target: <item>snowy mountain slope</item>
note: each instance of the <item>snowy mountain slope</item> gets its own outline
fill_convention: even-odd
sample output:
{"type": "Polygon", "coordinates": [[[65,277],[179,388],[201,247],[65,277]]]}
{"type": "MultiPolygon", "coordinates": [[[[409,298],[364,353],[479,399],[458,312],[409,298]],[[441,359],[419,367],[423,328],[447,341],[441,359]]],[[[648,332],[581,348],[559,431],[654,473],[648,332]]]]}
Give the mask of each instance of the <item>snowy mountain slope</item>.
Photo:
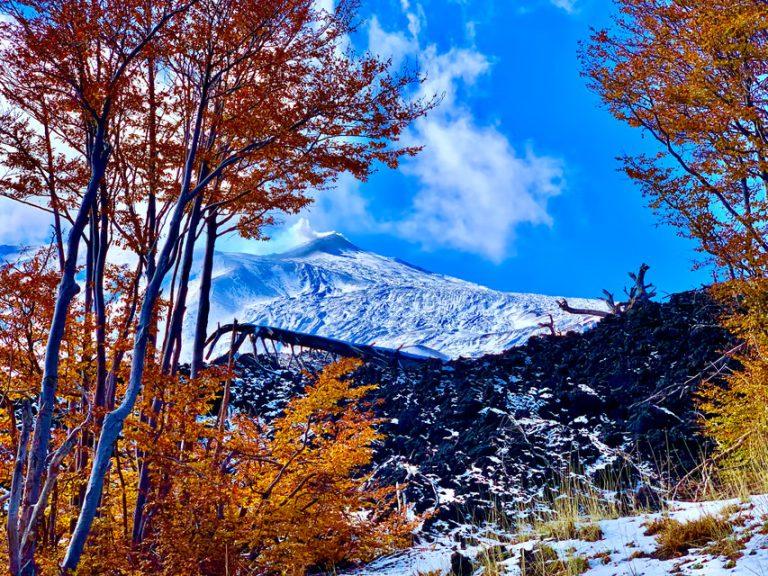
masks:
{"type": "MultiPolygon", "coordinates": [[[[567,314],[557,307],[557,297],[501,292],[458,279],[429,272],[399,260],[362,250],[334,232],[289,252],[267,256],[233,253],[217,253],[212,292],[212,308],[208,331],[233,319],[362,343],[402,349],[422,354],[448,358],[495,353],[527,341],[532,335],[544,331],[537,325],[552,313],[558,331],[581,330],[595,322],[595,318],[567,314]]],[[[197,279],[191,281],[190,312],[184,340],[191,341],[193,323],[196,317],[197,279]]],[[[600,307],[600,301],[572,299],[573,306],[600,307]]]]}

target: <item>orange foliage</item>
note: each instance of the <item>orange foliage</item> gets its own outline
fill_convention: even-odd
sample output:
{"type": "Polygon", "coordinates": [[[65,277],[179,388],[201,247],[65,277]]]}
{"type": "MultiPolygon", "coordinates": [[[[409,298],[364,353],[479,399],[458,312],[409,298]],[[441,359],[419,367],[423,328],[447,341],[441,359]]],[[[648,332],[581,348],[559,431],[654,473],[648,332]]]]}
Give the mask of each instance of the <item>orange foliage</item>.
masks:
{"type": "Polygon", "coordinates": [[[705,253],[731,277],[753,276],[768,271],[768,201],[765,194],[768,187],[768,84],[764,81],[768,62],[768,12],[762,2],[746,0],[616,0],[621,13],[613,30],[597,30],[582,54],[586,75],[611,112],[618,118],[650,135],[659,144],[657,153],[623,157],[625,173],[638,182],[653,206],[684,235],[694,238],[705,253]]]}
{"type": "MultiPolygon", "coordinates": [[[[179,365],[182,326],[189,307],[187,286],[201,224],[207,227],[205,270],[212,271],[216,238],[234,231],[253,238],[281,212],[296,212],[309,202],[308,190],[321,190],[344,172],[363,180],[379,164],[392,167],[417,149],[397,144],[408,124],[433,104],[405,98],[417,76],[392,74],[386,61],[344,50],[355,23],[356,0],[339,0],[331,13],[317,8],[315,0],[0,0],[3,66],[0,70],[0,93],[12,109],[0,118],[0,162],[5,167],[0,194],[53,213],[56,258],[43,263],[43,256],[0,270],[0,376],[4,377],[0,423],[0,483],[7,493],[7,560],[13,576],[25,574],[23,566],[38,563],[45,574],[58,572],[66,551],[65,568],[86,573],[233,573],[248,571],[300,573],[308,566],[361,560],[401,542],[410,525],[391,510],[390,491],[373,486],[361,471],[370,461],[376,423],[361,401],[367,390],[350,387],[344,375],[352,366],[331,367],[271,428],[236,416],[228,428],[211,424],[211,406],[226,375],[212,370],[189,382],[179,365]],[[131,269],[110,264],[115,247],[128,251],[136,265],[131,269]]],[[[207,330],[206,290],[200,289],[196,353],[200,357],[207,330]]]]}
{"type": "Polygon", "coordinates": [[[613,29],[596,31],[582,55],[586,73],[592,85],[615,116],[648,134],[659,144],[657,153],[623,157],[625,172],[641,186],[653,205],[681,234],[695,239],[717,269],[717,279],[728,279],[713,291],[728,309],[724,324],[745,342],[738,357],[743,367],[728,376],[728,387],[705,386],[700,407],[709,415],[704,424],[724,453],[739,458],[752,439],[761,444],[768,435],[766,412],[768,375],[768,196],[768,35],[768,12],[763,2],[748,0],[616,0],[621,12],[613,29]]]}
{"type": "MultiPolygon", "coordinates": [[[[154,429],[136,413],[128,422],[105,487],[103,502],[77,573],[118,575],[163,574],[171,575],[304,574],[309,568],[334,566],[365,561],[385,552],[407,545],[415,525],[396,505],[393,488],[377,486],[365,469],[372,461],[373,445],[380,439],[374,417],[364,401],[371,386],[353,386],[351,377],[359,361],[343,360],[327,367],[301,396],[290,401],[283,415],[268,425],[237,413],[222,432],[215,424],[216,405],[221,395],[221,380],[229,376],[224,369],[211,369],[195,380],[161,375],[157,370],[148,376],[143,411],[147,413],[152,396],[162,399],[162,409],[154,429]],[[136,450],[143,450],[154,476],[147,506],[148,535],[138,548],[131,547],[131,517],[136,496],[136,450]]],[[[81,474],[72,467],[59,475],[55,534],[63,542],[77,508],[71,501],[80,488],[81,474]]],[[[64,548],[51,541],[37,553],[42,574],[58,574],[64,548]]]]}

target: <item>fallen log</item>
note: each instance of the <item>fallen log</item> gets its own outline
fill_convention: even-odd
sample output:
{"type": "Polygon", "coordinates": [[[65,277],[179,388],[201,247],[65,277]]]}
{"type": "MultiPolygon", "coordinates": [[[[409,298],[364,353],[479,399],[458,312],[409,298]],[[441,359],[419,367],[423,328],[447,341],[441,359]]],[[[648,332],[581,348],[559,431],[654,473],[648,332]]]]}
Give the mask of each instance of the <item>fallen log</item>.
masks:
{"type": "Polygon", "coordinates": [[[356,344],[341,340],[277,328],[252,324],[235,323],[220,326],[209,337],[204,345],[209,348],[205,359],[209,359],[218,342],[222,336],[234,332],[239,335],[235,342],[234,352],[236,353],[244,341],[250,337],[252,341],[267,340],[287,346],[297,346],[301,348],[328,352],[343,357],[358,358],[366,362],[371,362],[387,366],[400,366],[405,367],[421,365],[432,362],[440,362],[436,359],[420,356],[399,350],[369,345],[356,344]]]}

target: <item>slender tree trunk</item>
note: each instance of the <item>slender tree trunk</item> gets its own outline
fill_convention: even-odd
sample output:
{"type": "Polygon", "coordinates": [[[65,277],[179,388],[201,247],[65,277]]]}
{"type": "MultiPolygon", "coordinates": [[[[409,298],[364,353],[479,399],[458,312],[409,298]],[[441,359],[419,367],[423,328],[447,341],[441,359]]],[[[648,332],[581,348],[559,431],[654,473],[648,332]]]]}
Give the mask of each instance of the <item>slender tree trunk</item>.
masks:
{"type": "Polygon", "coordinates": [[[146,257],[146,271],[148,280],[155,274],[155,265],[157,234],[157,220],[156,205],[158,176],[157,171],[157,116],[155,59],[151,54],[148,60],[148,105],[149,109],[148,124],[148,183],[149,193],[147,209],[147,233],[148,251],[146,257]]]}
{"type": "Polygon", "coordinates": [[[164,373],[175,373],[176,367],[171,360],[178,355],[178,349],[181,345],[181,335],[183,327],[183,321],[187,303],[188,288],[194,257],[195,241],[201,216],[203,198],[200,194],[194,201],[189,222],[178,284],[178,291],[172,312],[166,345],[164,350],[161,368],[164,373]]]}
{"type": "MultiPolygon", "coordinates": [[[[86,265],[84,307],[84,320],[86,324],[90,321],[94,303],[95,285],[96,255],[99,250],[99,243],[100,239],[99,228],[100,224],[98,202],[98,198],[93,205],[89,225],[89,231],[86,249],[86,265]]],[[[87,447],[90,441],[86,434],[82,434],[75,451],[75,469],[79,472],[85,469],[87,465],[87,447]]],[[[91,386],[90,376],[87,370],[83,369],[82,376],[82,390],[80,407],[74,401],[70,402],[69,409],[74,413],[77,409],[84,410],[91,386]]],[[[82,366],[88,366],[92,365],[92,359],[89,355],[91,348],[90,344],[92,334],[86,330],[82,336],[82,347],[83,351],[82,366]]],[[[70,498],[71,505],[76,508],[80,505],[85,487],[84,482],[76,479],[74,484],[76,488],[70,498]]],[[[69,531],[74,530],[75,519],[71,517],[69,531]]],[[[104,184],[102,180],[99,187],[100,195],[104,193],[104,184]]]]}
{"type": "MultiPolygon", "coordinates": [[[[148,124],[148,156],[149,164],[148,171],[149,193],[147,215],[147,237],[148,247],[146,257],[146,274],[149,282],[156,273],[156,265],[157,218],[156,213],[157,177],[157,121],[156,112],[157,108],[155,86],[155,59],[150,55],[147,61],[148,71],[148,105],[149,109],[148,124]]],[[[134,545],[138,545],[143,529],[143,510],[149,488],[149,478],[148,471],[145,471],[145,463],[142,461],[137,488],[137,500],[134,508],[133,521],[132,541],[134,545]]],[[[149,339],[149,347],[154,350],[156,343],[156,317],[152,321],[153,328],[150,332],[149,339]]],[[[114,395],[114,384],[110,388],[114,395]]],[[[139,454],[140,461],[143,455],[139,454]]]]}
{"type": "MultiPolygon", "coordinates": [[[[188,284],[193,263],[195,241],[200,220],[203,197],[199,195],[195,198],[190,218],[181,263],[181,269],[178,284],[178,291],[169,324],[163,355],[161,367],[163,373],[176,373],[178,358],[181,345],[181,336],[188,292],[188,284]]],[[[144,516],[144,509],[148,493],[151,488],[150,469],[149,462],[143,460],[140,470],[136,503],[134,508],[132,542],[134,546],[140,544],[144,537],[146,524],[144,516]]],[[[155,419],[161,408],[160,398],[154,398],[151,404],[151,413],[149,417],[150,427],[154,429],[156,424],[155,419]]]]}
{"type": "Polygon", "coordinates": [[[96,359],[97,363],[95,395],[94,403],[99,407],[104,407],[106,398],[105,389],[107,372],[106,361],[106,310],[104,290],[104,279],[107,253],[109,241],[108,220],[108,202],[106,186],[102,186],[100,213],[100,223],[98,247],[95,257],[94,276],[94,306],[96,325],[96,359]]]}
{"type": "MultiPolygon", "coordinates": [[[[58,380],[59,357],[70,305],[80,288],[75,281],[80,242],[98,193],[99,185],[104,175],[110,154],[110,149],[106,140],[106,127],[102,124],[97,129],[92,146],[90,163],[91,167],[91,176],[68,237],[65,265],[59,284],[55,306],[47,340],[38,412],[35,421],[24,488],[22,523],[26,524],[39,495],[41,480],[46,464],[51,434],[51,427],[55,405],[58,380]]],[[[31,566],[34,550],[33,540],[27,550],[23,551],[25,561],[31,566]]]]}
{"type": "Polygon", "coordinates": [[[202,266],[199,294],[198,313],[196,321],[191,368],[191,374],[192,378],[196,377],[202,369],[205,343],[207,336],[207,330],[210,311],[210,295],[212,284],[212,275],[215,246],[218,234],[218,210],[212,209],[206,219],[206,242],[204,258],[202,266]]]}
{"type": "Polygon", "coordinates": [[[20,533],[19,516],[22,493],[24,459],[25,461],[32,419],[30,406],[27,402],[22,409],[22,429],[18,439],[17,452],[13,472],[7,511],[7,536],[9,556],[9,568],[12,576],[16,576],[22,572],[22,551],[20,545],[20,533]]]}
{"type": "MultiPolygon", "coordinates": [[[[173,374],[177,372],[179,356],[181,351],[183,323],[187,302],[188,286],[194,259],[194,251],[198,228],[202,215],[203,195],[199,194],[194,200],[192,210],[189,217],[186,239],[181,257],[181,268],[177,286],[178,290],[167,328],[161,368],[162,372],[173,374]]],[[[133,521],[132,544],[137,547],[144,538],[146,523],[144,512],[147,496],[151,488],[150,467],[149,463],[145,459],[141,465],[138,483],[137,498],[134,509],[133,521]]],[[[149,420],[150,427],[154,429],[156,425],[155,419],[161,408],[160,398],[153,398],[149,420]]],[[[198,177],[198,183],[209,174],[204,162],[198,177]]],[[[212,145],[216,134],[212,131],[208,139],[208,149],[212,145]]]]}
{"type": "Polygon", "coordinates": [[[43,120],[44,138],[46,150],[47,171],[48,175],[47,181],[51,200],[51,209],[53,213],[54,221],[54,232],[59,264],[59,270],[63,273],[65,261],[63,236],[61,224],[61,218],[59,202],[56,187],[56,178],[52,140],[49,124],[48,111],[44,97],[42,101],[43,111],[43,120]]]}
{"type": "Polygon", "coordinates": [[[125,420],[129,416],[135,405],[143,379],[144,365],[154,308],[159,297],[162,281],[170,263],[171,253],[178,236],[185,204],[180,196],[173,216],[165,243],[158,262],[158,268],[147,288],[144,296],[133,347],[131,371],[125,395],[116,409],[106,415],[95,453],[83,504],[62,566],[64,571],[74,571],[78,564],[101,498],[104,479],[111,460],[114,444],[122,430],[125,420]]]}
{"type": "Polygon", "coordinates": [[[225,382],[221,405],[218,416],[217,427],[218,431],[223,433],[225,426],[228,413],[231,392],[231,384],[232,380],[231,375],[234,363],[234,359],[236,351],[236,345],[239,335],[237,330],[238,326],[237,319],[234,319],[229,352],[228,357],[227,367],[229,374],[225,382]]]}
{"type": "MultiPolygon", "coordinates": [[[[124,340],[128,338],[137,310],[139,298],[139,287],[143,270],[143,263],[139,261],[135,274],[134,281],[131,293],[131,302],[127,316],[124,322],[121,334],[119,339],[124,340]]],[[[114,354],[108,375],[106,379],[106,399],[105,403],[108,410],[114,409],[115,393],[117,382],[117,374],[126,352],[122,349],[118,349],[114,354]]]]}
{"type": "Polygon", "coordinates": [[[130,376],[124,397],[118,407],[106,415],[95,452],[87,489],[75,529],[71,537],[62,566],[63,572],[74,571],[77,567],[99,505],[105,476],[109,466],[115,442],[122,430],[125,421],[133,409],[141,389],[148,345],[150,341],[155,306],[158,300],[164,278],[171,266],[174,249],[180,235],[180,230],[185,211],[190,201],[191,178],[200,139],[204,111],[207,105],[207,90],[203,90],[197,112],[189,152],[186,160],[182,186],[169,224],[168,233],[157,263],[157,268],[149,282],[144,295],[134,341],[130,376]]]}

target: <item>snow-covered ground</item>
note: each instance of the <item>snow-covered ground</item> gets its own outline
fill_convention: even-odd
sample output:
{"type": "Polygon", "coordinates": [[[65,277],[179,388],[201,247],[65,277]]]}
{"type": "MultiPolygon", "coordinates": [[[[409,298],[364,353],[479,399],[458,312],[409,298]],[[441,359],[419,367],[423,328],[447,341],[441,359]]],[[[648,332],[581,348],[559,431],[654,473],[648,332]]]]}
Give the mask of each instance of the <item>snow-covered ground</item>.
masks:
{"type": "MultiPolygon", "coordinates": [[[[557,308],[557,297],[496,291],[479,285],[424,270],[397,259],[386,257],[358,248],[341,235],[332,233],[286,253],[264,256],[236,253],[218,253],[215,262],[209,332],[219,323],[230,323],[233,319],[360,343],[400,349],[423,355],[449,358],[477,356],[500,351],[525,342],[534,334],[548,331],[539,326],[551,313],[558,331],[581,330],[597,321],[595,317],[570,315],[557,308]]],[[[198,280],[194,277],[190,283],[189,311],[184,341],[190,342],[197,313],[196,307],[198,280]]],[[[604,307],[601,301],[574,298],[568,300],[575,307],[604,307]]]]}
{"type": "MultiPolygon", "coordinates": [[[[364,568],[348,573],[355,576],[416,576],[427,574],[450,575],[451,557],[457,550],[469,558],[476,558],[485,547],[501,545],[509,555],[508,559],[501,562],[499,576],[520,576],[520,555],[523,550],[531,550],[542,542],[557,551],[561,558],[576,557],[588,560],[589,566],[583,576],[666,576],[671,574],[716,576],[751,575],[768,575],[768,534],[766,530],[768,515],[768,496],[755,496],[745,502],[733,500],[698,503],[671,503],[665,513],[648,514],[601,521],[602,537],[593,543],[580,540],[531,540],[511,545],[487,536],[471,538],[478,544],[461,548],[453,535],[429,544],[417,546],[401,554],[379,560],[364,568]],[[665,515],[682,523],[708,515],[717,516],[724,512],[734,530],[732,538],[745,541],[740,556],[732,561],[700,549],[671,560],[661,560],[654,557],[657,546],[656,536],[646,534],[649,524],[665,515]]],[[[474,576],[484,576],[483,568],[478,566],[474,576]]]]}

